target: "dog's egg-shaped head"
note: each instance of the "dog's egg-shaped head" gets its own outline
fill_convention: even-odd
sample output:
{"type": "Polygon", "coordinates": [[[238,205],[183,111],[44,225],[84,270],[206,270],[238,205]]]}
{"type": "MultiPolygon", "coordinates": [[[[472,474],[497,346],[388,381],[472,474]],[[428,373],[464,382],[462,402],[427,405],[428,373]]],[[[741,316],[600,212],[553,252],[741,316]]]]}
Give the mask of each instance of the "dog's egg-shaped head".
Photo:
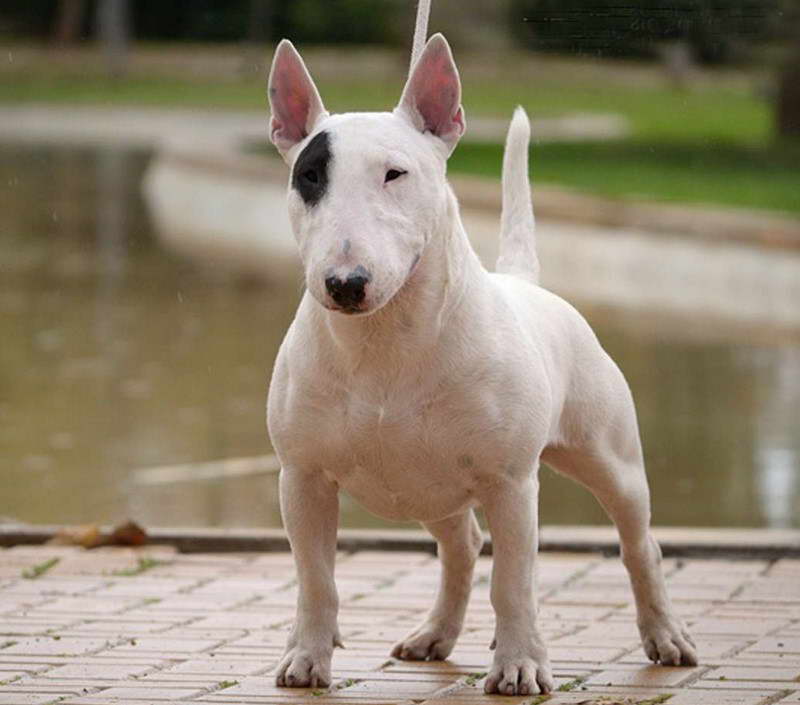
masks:
{"type": "Polygon", "coordinates": [[[270,75],[271,139],[291,169],[288,202],[290,220],[298,243],[308,289],[321,306],[347,314],[367,314],[378,310],[401,289],[424,255],[425,248],[446,217],[446,162],[465,127],[458,74],[448,44],[440,34],[430,39],[410,75],[399,104],[392,113],[348,113],[329,116],[298,52],[285,40],[278,46],[270,75]]]}

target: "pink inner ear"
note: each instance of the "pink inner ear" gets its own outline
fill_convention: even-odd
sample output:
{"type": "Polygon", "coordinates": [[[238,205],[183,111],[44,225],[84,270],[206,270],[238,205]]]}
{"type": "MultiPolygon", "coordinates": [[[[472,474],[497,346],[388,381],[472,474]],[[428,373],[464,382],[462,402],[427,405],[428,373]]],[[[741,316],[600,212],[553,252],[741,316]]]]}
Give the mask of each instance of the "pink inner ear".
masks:
{"type": "Polygon", "coordinates": [[[298,77],[289,71],[281,71],[276,82],[277,87],[273,89],[272,101],[275,114],[273,128],[273,132],[278,131],[282,138],[294,141],[299,141],[307,136],[306,129],[310,105],[308,87],[304,85],[303,76],[298,77]]]}
{"type": "Polygon", "coordinates": [[[270,85],[270,99],[272,110],[271,132],[273,141],[289,145],[300,141],[308,135],[310,113],[315,107],[316,90],[298,56],[291,50],[279,50],[270,85]]]}
{"type": "Polygon", "coordinates": [[[414,71],[411,88],[411,97],[414,106],[423,120],[425,129],[439,136],[449,135],[455,131],[460,135],[464,129],[463,113],[460,107],[460,86],[457,73],[447,50],[424,52],[414,71]]]}

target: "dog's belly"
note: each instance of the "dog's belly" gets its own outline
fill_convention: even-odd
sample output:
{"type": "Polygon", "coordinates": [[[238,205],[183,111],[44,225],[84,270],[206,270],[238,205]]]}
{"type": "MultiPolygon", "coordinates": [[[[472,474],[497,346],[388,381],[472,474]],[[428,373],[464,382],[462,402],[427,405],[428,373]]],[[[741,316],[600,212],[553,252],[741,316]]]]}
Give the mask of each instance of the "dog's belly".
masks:
{"type": "Polygon", "coordinates": [[[459,484],[427,477],[418,479],[420,484],[404,482],[404,475],[413,474],[413,470],[395,472],[394,468],[383,466],[379,468],[356,465],[335,477],[341,487],[371,513],[383,518],[396,521],[436,521],[461,512],[474,505],[475,501],[469,488],[459,484]]]}
{"type": "Polygon", "coordinates": [[[366,453],[347,449],[330,465],[328,471],[340,486],[370,512],[386,519],[397,520],[435,521],[461,512],[474,504],[474,481],[469,469],[462,469],[461,473],[447,467],[450,463],[445,458],[422,460],[413,448],[406,453],[399,452],[389,444],[382,444],[366,453]]]}

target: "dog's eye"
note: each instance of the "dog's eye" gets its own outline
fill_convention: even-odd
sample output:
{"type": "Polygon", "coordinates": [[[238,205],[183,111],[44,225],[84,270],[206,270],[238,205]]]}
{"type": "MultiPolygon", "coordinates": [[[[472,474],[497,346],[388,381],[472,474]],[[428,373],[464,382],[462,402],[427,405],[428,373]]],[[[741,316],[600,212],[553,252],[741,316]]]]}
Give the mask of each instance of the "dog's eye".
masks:
{"type": "Polygon", "coordinates": [[[318,175],[315,169],[309,169],[302,173],[302,177],[307,181],[314,184],[318,183],[318,175]]]}
{"type": "Polygon", "coordinates": [[[390,169],[390,170],[386,172],[385,178],[385,182],[389,182],[394,180],[398,178],[407,172],[399,170],[394,169],[390,169]]]}

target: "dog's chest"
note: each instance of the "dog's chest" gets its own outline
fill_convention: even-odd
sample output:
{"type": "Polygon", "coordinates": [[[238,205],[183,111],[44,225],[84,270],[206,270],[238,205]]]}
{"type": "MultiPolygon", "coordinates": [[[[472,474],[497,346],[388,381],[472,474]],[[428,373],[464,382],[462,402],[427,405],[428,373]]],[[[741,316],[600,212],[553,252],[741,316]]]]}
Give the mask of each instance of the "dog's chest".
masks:
{"type": "Polygon", "coordinates": [[[483,448],[487,441],[487,429],[497,426],[492,405],[474,394],[453,387],[436,393],[399,388],[367,391],[357,387],[339,393],[326,410],[316,406],[303,422],[308,433],[302,445],[313,458],[308,460],[328,474],[344,489],[372,512],[390,519],[434,520],[454,513],[474,503],[475,489],[486,471],[483,448]]]}

